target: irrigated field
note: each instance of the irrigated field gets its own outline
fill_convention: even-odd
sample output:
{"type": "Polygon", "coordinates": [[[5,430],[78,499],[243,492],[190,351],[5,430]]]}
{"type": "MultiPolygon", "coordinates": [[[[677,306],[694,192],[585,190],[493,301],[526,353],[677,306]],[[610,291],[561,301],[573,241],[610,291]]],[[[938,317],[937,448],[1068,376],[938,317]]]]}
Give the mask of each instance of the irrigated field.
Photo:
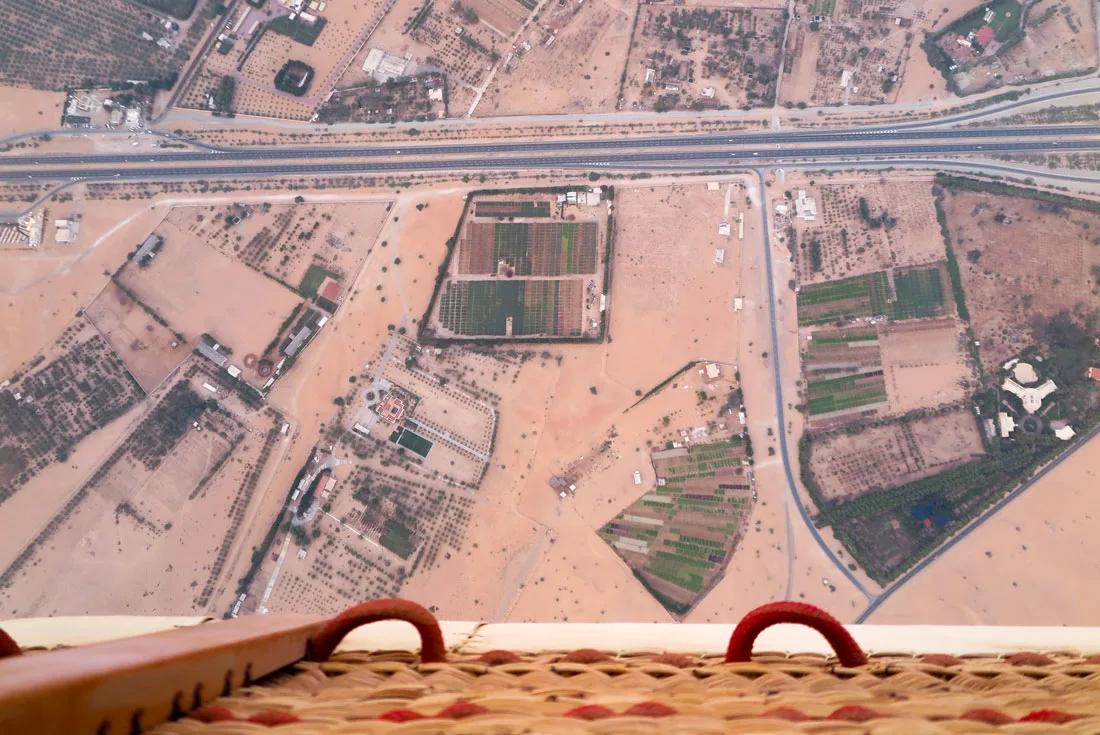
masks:
{"type": "Polygon", "coordinates": [[[685,615],[723,573],[744,534],[753,505],[751,475],[743,464],[746,453],[742,438],[733,437],[724,441],[658,451],[651,454],[658,485],[626,508],[600,530],[600,534],[630,566],[635,575],[667,610],[678,616],[685,615]]]}
{"type": "Polygon", "coordinates": [[[471,222],[466,233],[466,244],[461,253],[458,268],[460,274],[496,275],[502,263],[512,272],[508,275],[549,277],[575,274],[596,274],[599,226],[596,222],[498,223],[471,222]]]}
{"type": "Polygon", "coordinates": [[[799,326],[815,326],[881,316],[894,320],[924,318],[942,315],[945,311],[943,281],[940,266],[892,272],[888,271],[843,280],[805,286],[799,291],[798,300],[799,326]]]}
{"type": "Polygon", "coordinates": [[[813,438],[809,460],[811,471],[823,498],[829,501],[841,501],[894,487],[953,468],[985,454],[975,417],[967,406],[956,406],[953,410],[924,418],[896,421],[874,426],[859,426],[855,431],[845,430],[813,438]]]}
{"type": "Polygon", "coordinates": [[[882,366],[878,332],[873,328],[839,330],[817,330],[807,344],[804,360],[808,399],[807,406],[811,421],[833,424],[842,421],[872,416],[888,407],[886,386],[882,366]]]}
{"type": "Polygon", "coordinates": [[[457,280],[446,283],[440,303],[439,320],[442,328],[455,335],[472,336],[543,336],[582,337],[581,311],[584,292],[584,281],[579,279],[562,279],[549,281],[485,281],[457,280]]]}
{"type": "Polygon", "coordinates": [[[420,335],[422,339],[493,337],[515,338],[530,337],[595,338],[603,334],[605,273],[608,266],[602,229],[611,224],[606,208],[598,205],[604,193],[580,192],[581,204],[566,201],[565,195],[549,190],[532,195],[499,194],[479,196],[467,205],[467,213],[458,230],[457,242],[453,243],[447,269],[420,335]]]}

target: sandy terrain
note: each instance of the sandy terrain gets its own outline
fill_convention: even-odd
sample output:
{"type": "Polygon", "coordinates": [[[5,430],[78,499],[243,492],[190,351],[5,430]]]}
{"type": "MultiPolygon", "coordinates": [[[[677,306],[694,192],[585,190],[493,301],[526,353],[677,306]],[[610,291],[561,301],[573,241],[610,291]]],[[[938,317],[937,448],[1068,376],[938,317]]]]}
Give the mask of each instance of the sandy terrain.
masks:
{"type": "Polygon", "coordinates": [[[1094,490],[1100,478],[1100,446],[1095,438],[1043,479],[922,571],[879,608],[867,622],[875,624],[1032,625],[1091,625],[1095,619],[1094,611],[1100,602],[1100,590],[1088,582],[1100,575],[1094,519],[1100,514],[1100,500],[1094,490]]]}
{"type": "Polygon", "coordinates": [[[119,277],[120,282],[165,319],[171,327],[193,341],[206,332],[239,355],[262,354],[267,343],[272,339],[281,323],[299,302],[297,295],[238,262],[230,259],[207,246],[200,239],[166,222],[156,231],[166,239],[163,248],[146,268],[142,268],[130,263],[119,277]]]}
{"type": "MultiPolygon", "coordinates": [[[[735,215],[745,207],[744,190],[737,181],[725,181],[718,191],[708,191],[702,183],[673,187],[642,187],[620,190],[616,198],[616,230],[613,260],[610,333],[614,349],[608,352],[608,371],[614,375],[631,375],[630,383],[619,378],[626,388],[648,390],[694,358],[736,363],[737,332],[732,300],[739,295],[741,249],[735,215]],[[731,237],[716,234],[721,222],[731,222],[731,237]],[[723,264],[715,265],[715,250],[725,249],[723,264]],[[638,354],[648,354],[651,358],[639,362],[638,354]],[[726,196],[731,197],[727,214],[726,196]]],[[[746,221],[746,238],[754,237],[751,223],[746,221]]]]}
{"type": "Polygon", "coordinates": [[[1006,81],[1020,83],[1071,73],[1083,73],[1097,68],[1096,26],[1094,16],[1094,4],[1084,0],[1062,0],[1058,3],[1038,5],[1029,11],[1025,38],[998,57],[1004,67],[1003,73],[1006,81]]]}
{"type": "MultiPolygon", "coordinates": [[[[887,180],[883,177],[872,179],[861,177],[849,183],[829,183],[807,188],[808,194],[816,199],[818,214],[816,220],[809,223],[795,217],[794,222],[799,244],[798,259],[800,284],[815,283],[869,273],[897,266],[917,265],[943,259],[945,254],[935,216],[930,180],[926,179],[887,180]],[[887,216],[896,221],[891,225],[869,228],[860,217],[860,199],[867,200],[871,217],[887,216]],[[820,261],[816,269],[811,255],[814,242],[820,246],[820,261]]],[[[797,189],[792,185],[790,191],[797,197],[797,189]]]]}
{"type": "MultiPolygon", "coordinates": [[[[36,551],[18,567],[5,568],[3,602],[7,613],[25,615],[90,614],[112,612],[159,614],[204,609],[224,569],[225,549],[233,542],[272,444],[280,437],[271,414],[261,413],[247,419],[210,412],[200,418],[204,431],[188,429],[176,440],[163,431],[164,423],[142,423],[73,498],[36,539],[36,551]],[[28,561],[37,569],[33,576],[25,572],[28,561]]],[[[149,416],[156,416],[176,393],[166,386],[153,396],[154,406],[149,416]]],[[[189,391],[199,390],[205,376],[190,369],[180,375],[189,391]]],[[[193,393],[195,402],[206,400],[193,393]]]]}
{"type": "Polygon", "coordinates": [[[826,498],[832,500],[856,497],[868,491],[884,490],[944,471],[983,454],[984,450],[975,417],[967,407],[944,414],[906,422],[866,428],[857,434],[839,433],[816,439],[812,446],[811,464],[814,476],[826,498]]]}
{"type": "Polygon", "coordinates": [[[883,329],[880,339],[891,413],[900,414],[923,408],[932,408],[961,401],[968,397],[978,385],[974,369],[969,363],[965,346],[966,337],[960,324],[954,319],[922,320],[891,325],[883,329]]]}
{"type": "Polygon", "coordinates": [[[581,5],[572,0],[564,5],[548,4],[538,23],[533,23],[517,36],[512,53],[501,66],[477,108],[478,116],[575,112],[610,112],[616,109],[621,76],[629,49],[635,6],[622,0],[591,0],[581,5]]]}
{"type": "Polygon", "coordinates": [[[85,311],[85,316],[107,340],[145,390],[150,391],[166,378],[170,372],[186,358],[191,348],[190,344],[180,342],[172,332],[156,322],[135,302],[111,281],[85,311]]]}
{"type": "Polygon", "coordinates": [[[18,132],[55,129],[60,123],[65,97],[64,93],[8,87],[0,87],[0,96],[6,101],[0,110],[0,136],[18,132]]]}
{"type": "Polygon", "coordinates": [[[1100,216],[1079,210],[1041,211],[1039,203],[1025,199],[959,191],[944,200],[950,230],[971,312],[971,323],[981,344],[981,359],[987,369],[995,369],[1031,342],[1030,320],[1034,314],[1054,315],[1064,310],[1073,310],[1080,302],[1093,309],[1100,304],[1090,272],[1092,266],[1100,263],[1091,232],[1100,225],[1100,216]]]}

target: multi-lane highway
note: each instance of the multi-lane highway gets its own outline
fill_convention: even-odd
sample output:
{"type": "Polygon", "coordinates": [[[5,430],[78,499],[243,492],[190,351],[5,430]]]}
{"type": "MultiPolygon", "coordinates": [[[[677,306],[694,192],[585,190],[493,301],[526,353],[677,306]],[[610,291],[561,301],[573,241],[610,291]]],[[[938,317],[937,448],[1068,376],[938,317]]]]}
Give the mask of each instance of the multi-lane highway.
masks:
{"type": "Polygon", "coordinates": [[[652,165],[675,166],[688,170],[712,169],[730,163],[772,163],[786,161],[870,160],[890,156],[940,157],[944,156],[1100,150],[1100,136],[1082,140],[1025,138],[1021,140],[955,143],[951,142],[915,144],[838,145],[783,148],[688,150],[601,154],[595,151],[586,155],[520,156],[432,157],[408,159],[403,157],[382,161],[300,162],[240,164],[226,158],[223,165],[216,165],[120,164],[93,167],[94,155],[74,167],[0,168],[0,180],[73,181],[96,179],[150,180],[172,178],[195,179],[211,178],[405,173],[423,171],[502,170],[547,170],[569,168],[606,169],[652,165]]]}
{"type": "Polygon", "coordinates": [[[597,138],[574,140],[522,141],[422,145],[348,146],[265,146],[165,153],[75,154],[27,154],[0,156],[0,166],[35,165],[177,164],[203,162],[345,159],[459,155],[465,156],[567,152],[572,153],[592,152],[597,155],[605,152],[632,149],[687,148],[730,146],[777,145],[802,145],[828,143],[894,143],[945,140],[974,140],[1067,139],[1085,136],[1100,136],[1100,125],[1043,126],[1039,125],[977,128],[905,128],[877,127],[837,130],[797,130],[785,132],[766,132],[597,138]]]}

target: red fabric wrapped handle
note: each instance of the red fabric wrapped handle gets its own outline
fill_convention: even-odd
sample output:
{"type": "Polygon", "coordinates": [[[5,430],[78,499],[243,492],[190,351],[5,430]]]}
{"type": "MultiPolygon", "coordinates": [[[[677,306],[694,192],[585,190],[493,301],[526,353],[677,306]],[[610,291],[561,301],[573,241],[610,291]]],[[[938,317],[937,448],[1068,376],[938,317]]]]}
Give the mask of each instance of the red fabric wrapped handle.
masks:
{"type": "Polygon", "coordinates": [[[767,604],[759,607],[747,614],[736,627],[730,638],[725,659],[726,663],[750,661],[754,642],[758,635],[766,629],[776,624],[791,623],[805,625],[820,633],[832,647],[842,665],[849,667],[861,666],[867,663],[867,657],[854,639],[837,619],[815,606],[796,602],[786,601],[767,604]]]}
{"type": "Polygon", "coordinates": [[[309,642],[307,659],[313,661],[325,661],[349,632],[365,624],[385,620],[400,620],[410,623],[416,627],[421,639],[420,659],[424,663],[438,663],[446,661],[446,653],[441,629],[437,620],[426,608],[414,602],[398,599],[383,599],[363,603],[348,609],[331,619],[309,642]]]}

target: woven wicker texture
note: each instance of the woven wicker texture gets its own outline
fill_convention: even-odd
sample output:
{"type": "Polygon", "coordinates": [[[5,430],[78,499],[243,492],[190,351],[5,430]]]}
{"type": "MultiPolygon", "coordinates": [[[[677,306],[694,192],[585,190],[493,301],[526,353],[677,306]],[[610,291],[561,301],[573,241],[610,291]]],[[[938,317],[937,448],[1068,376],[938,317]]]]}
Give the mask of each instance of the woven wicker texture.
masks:
{"type": "MultiPolygon", "coordinates": [[[[1062,654],[1020,654],[1005,658],[978,657],[964,658],[875,655],[864,666],[844,667],[833,657],[757,653],[750,662],[724,664],[721,657],[695,657],[642,652],[614,657],[592,651],[526,654],[486,654],[480,657],[450,656],[447,663],[421,664],[415,654],[400,652],[344,652],[324,662],[301,662],[215,703],[239,718],[288,719],[273,731],[297,735],[360,733],[440,734],[545,732],[550,733],[721,733],[776,732],[849,733],[1100,733],[1100,661],[1062,654]],[[424,717],[403,722],[386,721],[419,715],[424,717]],[[1063,712],[1078,718],[1063,723],[1063,712]]],[[[205,722],[189,717],[154,728],[155,733],[222,735],[270,731],[267,725],[244,721],[205,722]]]]}

